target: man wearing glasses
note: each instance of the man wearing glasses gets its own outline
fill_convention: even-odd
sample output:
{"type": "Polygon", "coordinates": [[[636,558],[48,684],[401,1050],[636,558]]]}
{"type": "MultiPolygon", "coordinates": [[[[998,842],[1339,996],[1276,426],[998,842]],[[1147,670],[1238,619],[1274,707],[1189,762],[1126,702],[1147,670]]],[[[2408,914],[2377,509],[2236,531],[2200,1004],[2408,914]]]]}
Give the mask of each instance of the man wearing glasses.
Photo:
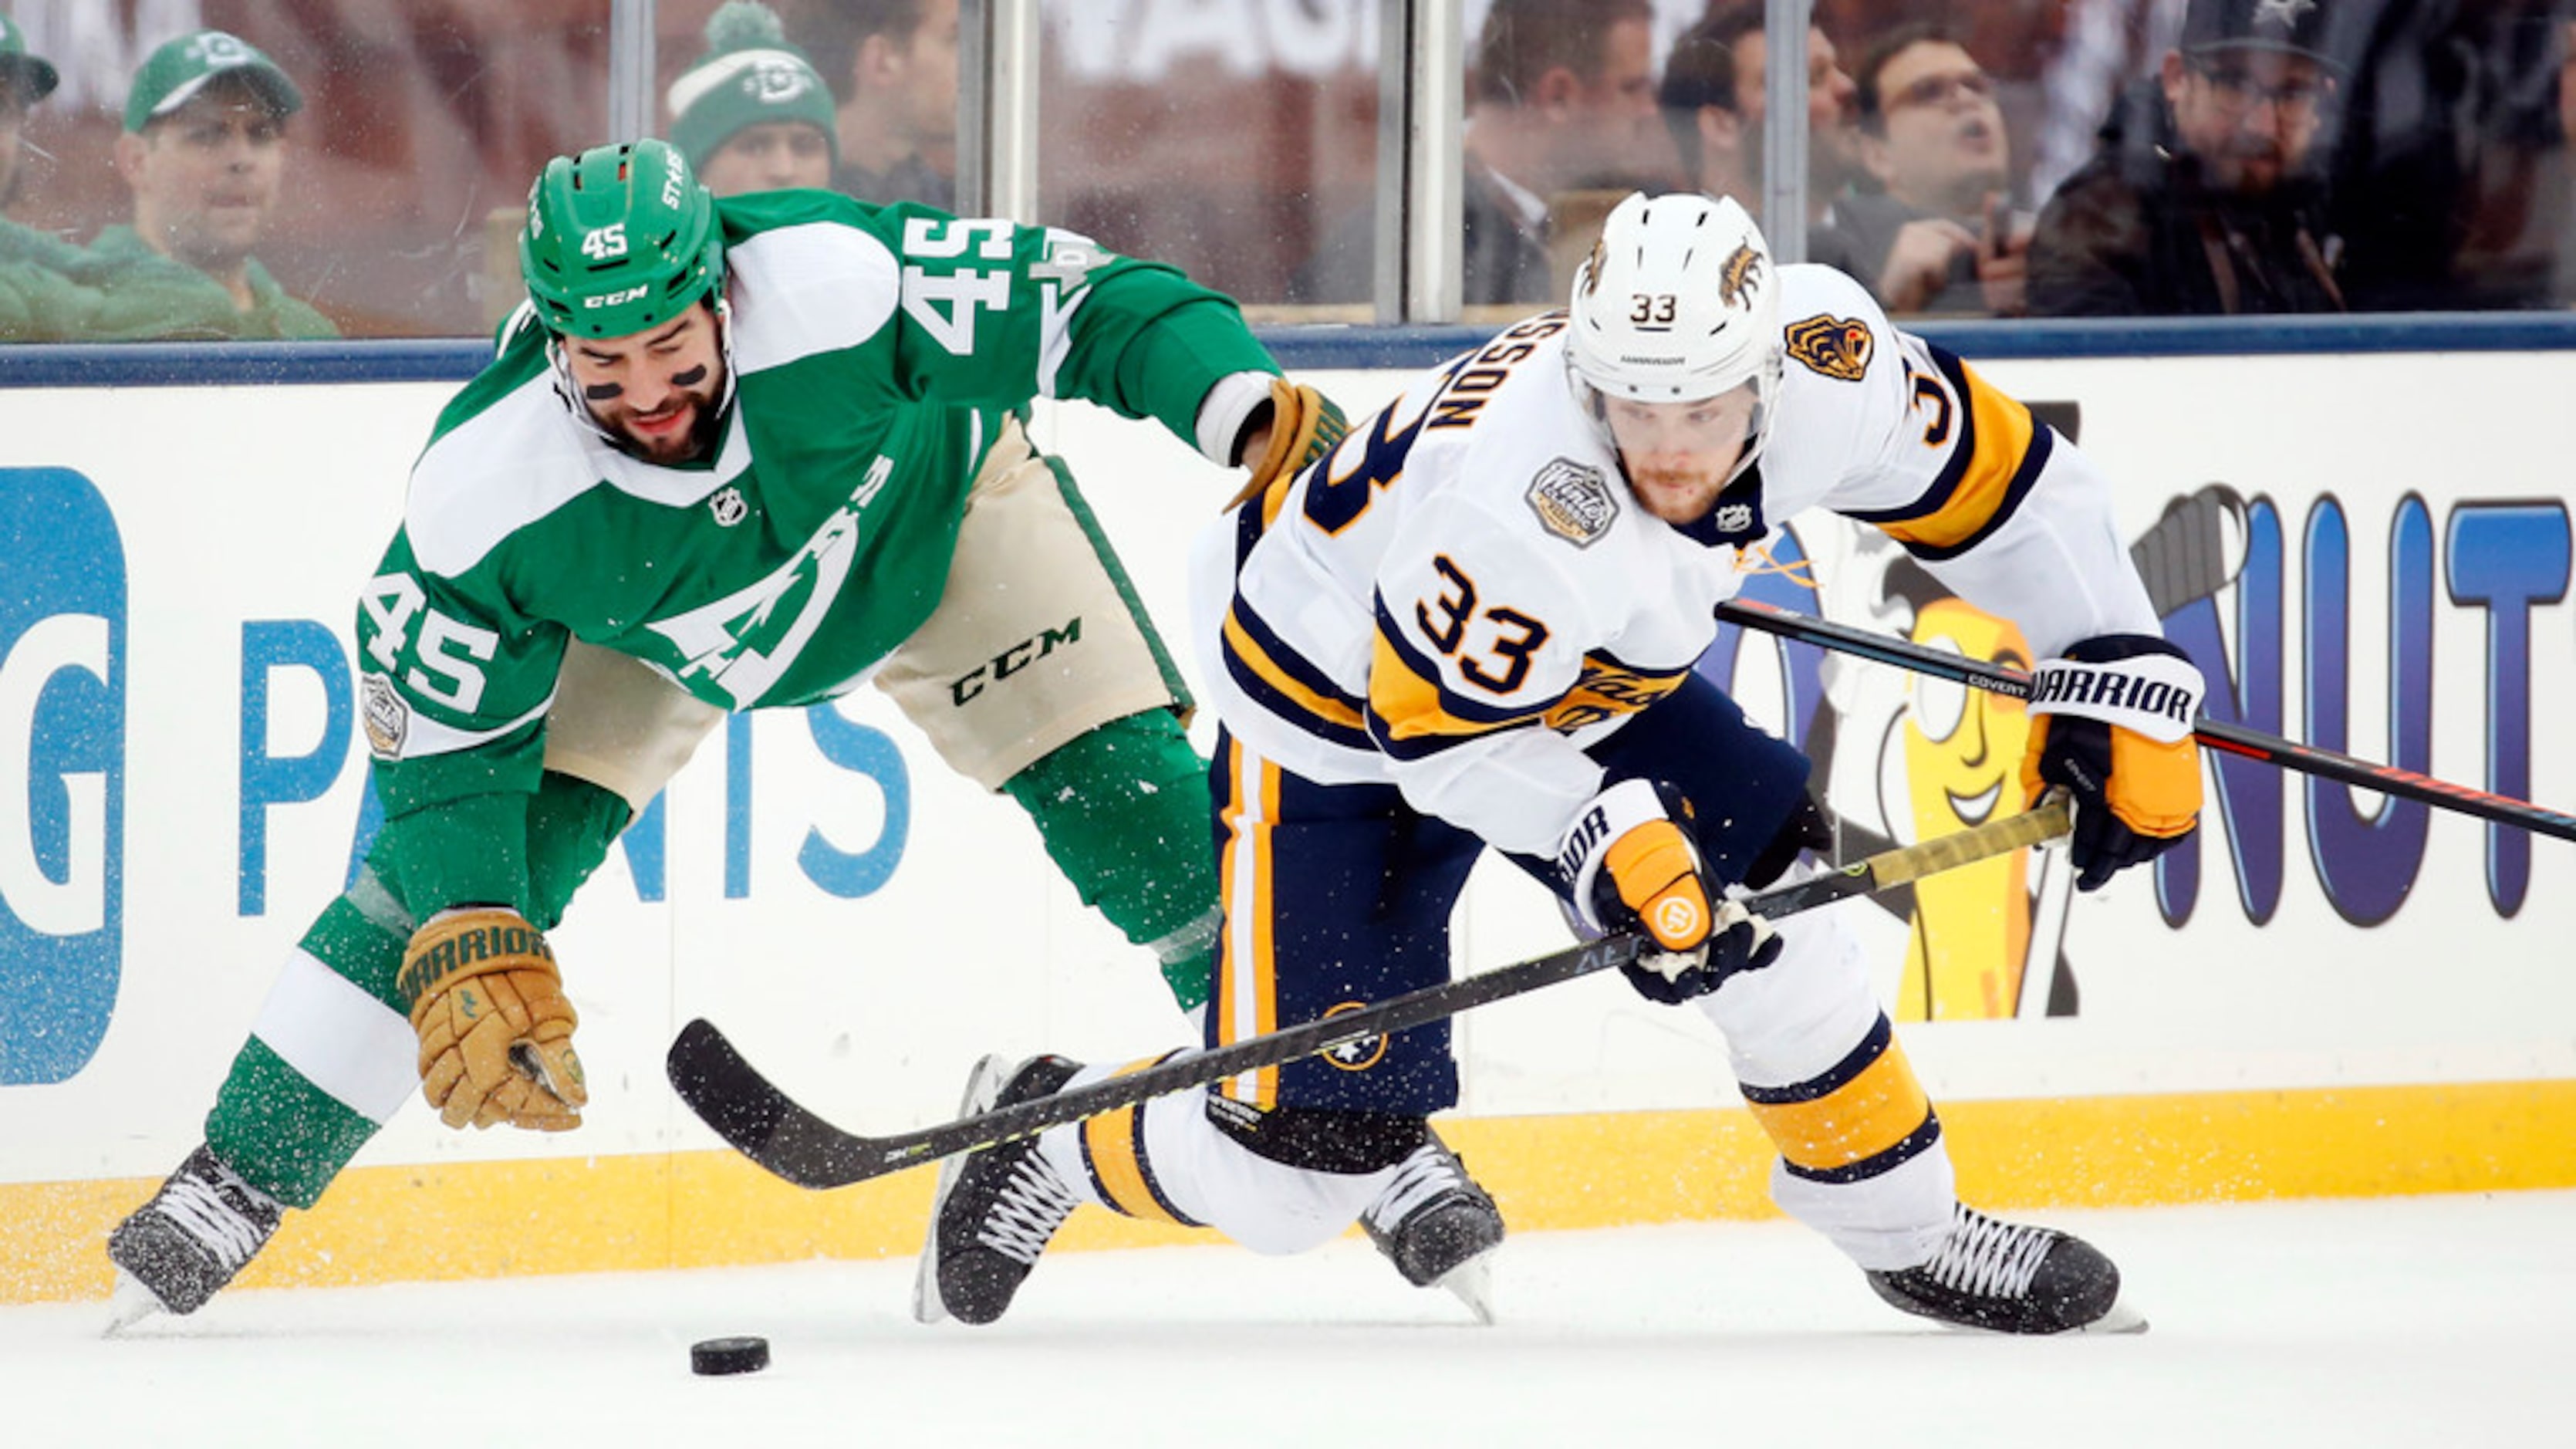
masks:
{"type": "Polygon", "coordinates": [[[1812,257],[1859,278],[1891,314],[2017,315],[2023,308],[2023,258],[2031,232],[2031,218],[2011,207],[2010,144],[1991,78],[1955,35],[1937,24],[1913,24],[1894,30],[1869,47],[1858,70],[1859,160],[1878,188],[1836,199],[1831,222],[1811,243],[1812,257]]]}
{"type": "Polygon", "coordinates": [[[2165,55],[2159,75],[2125,97],[2105,124],[2096,156],[2062,185],[2043,210],[2028,256],[2028,300],[2034,314],[2111,316],[2344,311],[2340,241],[2325,230],[2312,154],[2338,79],[2322,48],[2330,0],[2191,0],[2178,50],[2165,55]]]}

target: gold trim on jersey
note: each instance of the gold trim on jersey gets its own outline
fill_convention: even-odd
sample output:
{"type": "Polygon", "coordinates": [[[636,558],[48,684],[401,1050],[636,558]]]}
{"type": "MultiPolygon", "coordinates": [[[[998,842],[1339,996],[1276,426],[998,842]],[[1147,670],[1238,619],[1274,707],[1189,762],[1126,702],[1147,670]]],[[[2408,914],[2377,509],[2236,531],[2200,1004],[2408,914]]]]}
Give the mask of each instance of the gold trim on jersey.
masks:
{"type": "Polygon", "coordinates": [[[1915,550],[1957,550],[1988,531],[2010,513],[2029,486],[2034,454],[2035,420],[2026,406],[1984,382],[1972,368],[1955,358],[1936,353],[1936,361],[1966,406],[1961,429],[1939,479],[1925,495],[1926,510],[1909,518],[1871,517],[1884,532],[1915,550]]]}
{"type": "Polygon", "coordinates": [[[1446,708],[1440,680],[1420,672],[1410,654],[1396,645],[1381,626],[1375,640],[1369,690],[1369,712],[1385,726],[1381,736],[1390,754],[1412,759],[1427,751],[1402,747],[1428,740],[1453,743],[1524,725],[1540,717],[1537,710],[1484,720],[1466,719],[1446,708]]]}
{"type": "Polygon", "coordinates": [[[1670,670],[1646,670],[1625,665],[1599,650],[1586,654],[1577,684],[1544,712],[1542,719],[1546,727],[1566,734],[1620,715],[1638,712],[1679,688],[1691,671],[1689,664],[1670,670]]]}
{"type": "Polygon", "coordinates": [[[1362,711],[1346,699],[1325,696],[1286,670],[1256,638],[1240,617],[1241,606],[1230,609],[1220,631],[1225,653],[1252,673],[1257,680],[1280,698],[1266,702],[1276,705],[1287,703],[1327,724],[1365,736],[1366,724],[1362,711]]]}

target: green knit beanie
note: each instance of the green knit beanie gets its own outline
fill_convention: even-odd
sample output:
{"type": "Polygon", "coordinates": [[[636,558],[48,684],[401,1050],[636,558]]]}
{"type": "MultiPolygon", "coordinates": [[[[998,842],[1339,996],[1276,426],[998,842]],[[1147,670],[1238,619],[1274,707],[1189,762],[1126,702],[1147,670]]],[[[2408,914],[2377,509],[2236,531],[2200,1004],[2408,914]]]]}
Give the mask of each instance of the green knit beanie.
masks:
{"type": "Polygon", "coordinates": [[[837,164],[836,107],[830,91],[804,54],[788,43],[777,15],[758,0],[730,0],[711,16],[705,30],[708,49],[670,88],[666,98],[671,117],[670,140],[694,166],[701,166],[730,137],[751,125],[775,122],[806,122],[821,130],[837,164]]]}

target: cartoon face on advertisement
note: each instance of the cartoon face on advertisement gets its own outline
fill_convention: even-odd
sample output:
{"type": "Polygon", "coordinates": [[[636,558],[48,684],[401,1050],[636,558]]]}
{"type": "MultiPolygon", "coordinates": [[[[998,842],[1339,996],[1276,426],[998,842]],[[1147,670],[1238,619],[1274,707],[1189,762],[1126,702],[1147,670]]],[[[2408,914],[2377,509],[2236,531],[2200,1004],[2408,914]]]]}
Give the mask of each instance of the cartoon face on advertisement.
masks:
{"type": "MultiPolygon", "coordinates": [[[[2032,933],[2026,854],[2015,853],[1918,881],[1897,1015],[1904,1020],[2012,1018],[2017,1015],[2032,933]]],[[[1930,839],[2025,809],[2020,769],[2030,727],[2022,702],[1920,674],[1911,680],[1911,703],[1900,734],[1913,839],[1930,839]]],[[[1912,634],[1916,643],[2023,670],[2032,666],[2031,651],[2017,627],[1953,598],[1928,601],[1918,613],[1912,634]]]]}

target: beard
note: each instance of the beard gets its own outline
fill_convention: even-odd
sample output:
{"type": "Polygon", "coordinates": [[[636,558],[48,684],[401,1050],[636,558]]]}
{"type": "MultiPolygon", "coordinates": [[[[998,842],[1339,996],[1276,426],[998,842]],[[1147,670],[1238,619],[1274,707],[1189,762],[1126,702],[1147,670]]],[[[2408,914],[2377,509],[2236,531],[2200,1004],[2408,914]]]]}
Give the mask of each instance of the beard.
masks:
{"type": "Polygon", "coordinates": [[[1627,469],[1632,493],[1647,513],[1669,524],[1689,524],[1707,515],[1714,507],[1726,480],[1708,469],[1629,465],[1627,469]]]}
{"type": "Polygon", "coordinates": [[[615,431],[630,452],[647,461],[663,465],[686,463],[711,456],[717,444],[720,419],[712,396],[691,396],[686,400],[693,413],[686,429],[672,434],[649,436],[635,430],[631,418],[622,419],[615,431]]]}

